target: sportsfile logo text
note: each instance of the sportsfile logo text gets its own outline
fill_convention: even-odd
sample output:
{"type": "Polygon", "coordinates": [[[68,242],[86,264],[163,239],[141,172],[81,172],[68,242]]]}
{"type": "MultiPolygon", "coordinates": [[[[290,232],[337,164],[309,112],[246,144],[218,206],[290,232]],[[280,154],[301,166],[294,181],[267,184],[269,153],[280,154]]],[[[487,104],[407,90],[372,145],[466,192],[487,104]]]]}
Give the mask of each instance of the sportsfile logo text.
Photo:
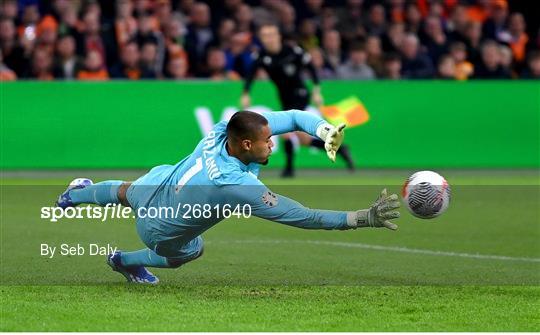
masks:
{"type": "Polygon", "coordinates": [[[169,219],[179,218],[186,219],[207,219],[214,218],[218,219],[235,217],[236,218],[250,218],[252,214],[252,207],[248,204],[238,205],[224,204],[218,204],[214,205],[206,204],[184,204],[180,203],[175,207],[139,207],[136,211],[137,215],[135,216],[132,209],[118,204],[109,204],[102,207],[88,205],[84,206],[62,208],[58,207],[42,207],[40,217],[51,222],[57,222],[61,219],[88,219],[99,220],[103,222],[109,219],[134,219],[132,218],[169,219]]]}

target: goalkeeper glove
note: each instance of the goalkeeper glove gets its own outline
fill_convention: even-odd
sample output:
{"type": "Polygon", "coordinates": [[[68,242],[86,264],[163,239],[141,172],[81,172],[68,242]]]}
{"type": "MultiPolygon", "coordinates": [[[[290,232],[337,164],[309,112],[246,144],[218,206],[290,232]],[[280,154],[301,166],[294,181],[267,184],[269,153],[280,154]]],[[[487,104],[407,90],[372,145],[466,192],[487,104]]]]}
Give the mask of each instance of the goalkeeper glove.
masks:
{"type": "Polygon", "coordinates": [[[398,210],[400,206],[397,195],[395,194],[388,196],[385,188],[375,202],[370,208],[348,213],[347,220],[348,225],[352,228],[371,227],[377,227],[375,228],[384,227],[393,230],[397,230],[398,226],[388,220],[397,218],[401,215],[398,210]]]}
{"type": "Polygon", "coordinates": [[[318,127],[316,132],[319,137],[325,142],[325,149],[329,158],[332,162],[335,162],[336,154],[342,143],[344,138],[344,128],[347,126],[343,123],[335,127],[329,124],[323,124],[318,127]]]}

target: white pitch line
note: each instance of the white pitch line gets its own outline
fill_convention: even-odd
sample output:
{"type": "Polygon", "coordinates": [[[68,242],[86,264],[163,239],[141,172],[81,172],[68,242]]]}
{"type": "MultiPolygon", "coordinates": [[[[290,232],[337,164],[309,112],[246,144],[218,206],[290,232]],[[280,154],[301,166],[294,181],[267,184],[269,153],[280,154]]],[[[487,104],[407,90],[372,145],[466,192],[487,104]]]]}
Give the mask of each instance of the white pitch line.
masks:
{"type": "Polygon", "coordinates": [[[459,257],[463,258],[482,259],[505,261],[514,261],[531,262],[536,263],[540,262],[540,258],[516,257],[510,256],[479,254],[473,254],[457,252],[440,251],[423,249],[418,249],[402,247],[375,245],[359,243],[327,241],[305,240],[236,240],[232,241],[214,241],[211,243],[231,243],[240,244],[244,243],[261,244],[289,244],[291,243],[336,246],[341,247],[366,249],[397,252],[438,256],[459,257]]]}

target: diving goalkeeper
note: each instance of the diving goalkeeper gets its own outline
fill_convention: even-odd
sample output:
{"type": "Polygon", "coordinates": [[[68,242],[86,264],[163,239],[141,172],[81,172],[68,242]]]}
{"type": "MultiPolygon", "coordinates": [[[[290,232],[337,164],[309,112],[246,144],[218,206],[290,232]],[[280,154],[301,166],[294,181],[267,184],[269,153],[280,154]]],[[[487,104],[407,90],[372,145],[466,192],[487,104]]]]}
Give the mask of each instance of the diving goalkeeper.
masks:
{"type": "Polygon", "coordinates": [[[253,112],[244,111],[234,114],[230,120],[218,123],[210,133],[200,141],[193,153],[175,165],[162,165],[154,168],[134,182],[111,180],[93,184],[91,180],[84,178],[75,179],[58,198],[57,206],[65,208],[85,203],[101,205],[118,204],[131,207],[137,214],[141,208],[155,208],[166,207],[182,209],[176,217],[153,217],[138,215],[136,222],[137,231],[146,248],[133,252],[118,251],[107,256],[107,262],[113,270],[119,272],[130,282],[155,284],[159,279],[144,267],[176,268],[201,256],[203,252],[202,233],[225,218],[217,211],[208,211],[203,215],[186,215],[190,208],[179,204],[205,204],[212,207],[228,205],[233,208],[238,205],[249,206],[251,213],[255,216],[295,227],[310,229],[353,229],[365,227],[385,227],[394,231],[398,227],[389,220],[399,217],[399,202],[396,194],[388,196],[384,189],[373,205],[367,209],[352,211],[334,211],[307,208],[292,199],[273,193],[258,178],[260,165],[267,165],[273,144],[270,136],[296,131],[303,131],[324,141],[328,157],[334,162],[344,136],[344,125],[334,127],[318,117],[299,110],[258,114],[253,112]]]}

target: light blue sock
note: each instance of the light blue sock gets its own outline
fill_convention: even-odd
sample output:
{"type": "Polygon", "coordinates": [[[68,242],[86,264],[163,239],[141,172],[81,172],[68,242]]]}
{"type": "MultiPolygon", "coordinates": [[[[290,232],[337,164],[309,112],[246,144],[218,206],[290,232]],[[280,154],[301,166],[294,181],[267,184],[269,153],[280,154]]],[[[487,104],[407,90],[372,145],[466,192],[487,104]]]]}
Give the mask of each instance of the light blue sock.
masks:
{"type": "Polygon", "coordinates": [[[171,267],[167,261],[167,258],[162,256],[157,255],[155,252],[147,248],[141,250],[130,252],[121,252],[121,264],[126,267],[135,266],[144,266],[160,268],[169,268],[171,267]]]}
{"type": "Polygon", "coordinates": [[[75,189],[70,191],[69,195],[75,205],[83,203],[96,204],[103,206],[109,203],[115,204],[119,204],[118,193],[119,188],[123,181],[117,180],[109,180],[107,181],[100,182],[93,185],[87,186],[81,189],[75,189]]]}

